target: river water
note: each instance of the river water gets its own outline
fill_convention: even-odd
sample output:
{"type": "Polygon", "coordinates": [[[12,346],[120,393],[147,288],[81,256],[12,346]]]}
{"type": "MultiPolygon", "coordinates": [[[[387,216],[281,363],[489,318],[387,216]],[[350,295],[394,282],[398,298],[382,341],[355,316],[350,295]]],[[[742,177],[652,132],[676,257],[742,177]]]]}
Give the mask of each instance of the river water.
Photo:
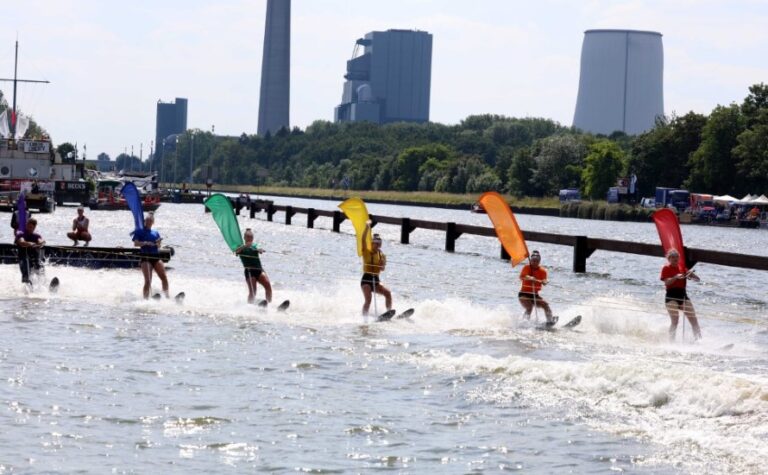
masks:
{"type": "MultiPolygon", "coordinates": [[[[562,321],[582,314],[584,322],[573,331],[543,332],[523,320],[516,298],[519,271],[498,258],[499,242],[487,237],[461,236],[454,254],[443,252],[444,234],[425,230],[413,231],[410,245],[399,245],[399,227],[379,224],[389,264],[382,280],[393,290],[396,309],[416,308],[414,318],[380,325],[361,318],[360,267],[349,222],[332,234],[330,218],[318,218],[313,229],[305,228],[306,216],[297,214],[289,227],[278,212],[275,222],[241,216],[241,228],[252,227],[266,252],[261,259],[273,283],[276,303],[290,298],[291,308],[284,314],[247,305],[240,261],[232,256],[202,205],[162,204],[154,226],[176,250],[169,273],[171,292],[186,291],[185,304],[142,300],[139,270],[96,271],[48,266],[45,278],[58,276],[63,284],[55,296],[43,288],[25,294],[16,266],[0,266],[0,473],[73,472],[160,473],[172,472],[227,473],[244,471],[333,473],[356,472],[453,473],[519,471],[530,473],[765,473],[768,454],[768,301],[765,291],[767,273],[702,264],[696,266],[702,282],[689,284],[689,293],[699,313],[704,339],[694,345],[689,327],[670,344],[659,273],[664,259],[598,251],[587,261],[587,274],[571,273],[572,248],[528,243],[541,252],[552,282],[543,292],[562,321]]],[[[522,229],[656,243],[654,225],[517,215],[522,229]]],[[[768,256],[766,231],[687,226],[682,229],[686,245],[768,256]]],[[[127,212],[90,211],[95,246],[130,246],[131,215],[127,212]]],[[[486,216],[465,211],[369,204],[370,213],[490,226],[486,216]]],[[[60,207],[53,215],[41,215],[38,229],[50,244],[68,245],[66,234],[75,210],[60,207]]],[[[331,210],[335,202],[276,198],[275,203],[331,210]]],[[[9,241],[8,229],[4,224],[0,240],[9,241]]]]}

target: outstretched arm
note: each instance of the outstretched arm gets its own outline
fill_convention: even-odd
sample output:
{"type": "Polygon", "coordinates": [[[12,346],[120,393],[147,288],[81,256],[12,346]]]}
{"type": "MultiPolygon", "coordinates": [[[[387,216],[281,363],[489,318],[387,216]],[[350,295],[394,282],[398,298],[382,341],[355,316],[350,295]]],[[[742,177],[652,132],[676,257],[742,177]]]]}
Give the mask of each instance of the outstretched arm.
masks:
{"type": "Polygon", "coordinates": [[[368,238],[371,233],[371,227],[372,221],[368,219],[362,235],[362,249],[364,253],[369,253],[372,251],[368,245],[368,238]]]}

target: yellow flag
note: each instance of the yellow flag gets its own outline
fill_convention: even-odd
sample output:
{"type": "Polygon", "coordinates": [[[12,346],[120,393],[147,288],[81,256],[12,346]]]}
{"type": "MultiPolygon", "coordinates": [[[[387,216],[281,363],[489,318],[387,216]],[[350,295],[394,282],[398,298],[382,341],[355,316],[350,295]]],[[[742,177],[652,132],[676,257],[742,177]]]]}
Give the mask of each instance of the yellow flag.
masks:
{"type": "Polygon", "coordinates": [[[518,264],[528,257],[529,253],[523,235],[509,206],[503,198],[497,192],[487,192],[480,196],[478,201],[484,209],[493,223],[496,233],[504,248],[509,255],[513,266],[518,264]]]}
{"type": "MultiPolygon", "coordinates": [[[[341,209],[352,224],[356,232],[357,250],[359,256],[362,256],[362,238],[366,223],[369,219],[369,215],[365,204],[362,199],[354,197],[346,200],[337,206],[341,209]]],[[[369,233],[367,237],[367,246],[369,250],[371,247],[371,234],[369,233]]]]}

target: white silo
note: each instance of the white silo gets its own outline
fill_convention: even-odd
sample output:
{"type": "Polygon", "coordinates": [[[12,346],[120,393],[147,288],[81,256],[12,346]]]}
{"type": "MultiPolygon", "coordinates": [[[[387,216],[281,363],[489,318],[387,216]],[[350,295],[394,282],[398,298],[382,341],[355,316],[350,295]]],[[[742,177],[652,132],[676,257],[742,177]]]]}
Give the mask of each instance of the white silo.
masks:
{"type": "Polygon", "coordinates": [[[585,131],[608,135],[615,131],[621,131],[632,136],[653,128],[656,118],[664,116],[663,97],[663,53],[662,36],[659,32],[628,30],[586,30],[582,47],[579,88],[573,125],[585,131]]]}

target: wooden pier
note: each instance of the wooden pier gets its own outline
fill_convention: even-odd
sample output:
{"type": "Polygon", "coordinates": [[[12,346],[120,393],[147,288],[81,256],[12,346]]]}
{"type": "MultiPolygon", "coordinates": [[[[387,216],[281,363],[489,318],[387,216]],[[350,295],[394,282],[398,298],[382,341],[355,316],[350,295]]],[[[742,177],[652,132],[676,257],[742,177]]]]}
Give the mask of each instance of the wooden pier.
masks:
{"type": "MultiPolygon", "coordinates": [[[[569,246],[573,247],[573,272],[580,273],[586,272],[586,264],[589,257],[596,251],[604,251],[663,257],[664,253],[661,245],[614,240],[575,235],[569,235],[528,231],[523,231],[526,240],[530,241],[569,246]]],[[[378,215],[369,215],[374,227],[378,223],[400,226],[400,243],[409,244],[410,234],[417,229],[424,229],[445,232],[445,251],[454,253],[456,241],[464,234],[486,236],[496,238],[495,228],[449,222],[439,222],[407,218],[400,218],[378,215]]],[[[691,268],[697,263],[704,263],[758,270],[768,270],[768,257],[685,247],[686,261],[691,268]]],[[[290,226],[296,213],[306,215],[306,228],[314,228],[314,221],[319,217],[327,217],[332,219],[332,232],[340,232],[340,225],[347,217],[339,210],[330,211],[320,209],[275,205],[269,201],[264,209],[268,221],[272,221],[278,212],[284,213],[284,223],[290,226]]],[[[502,247],[499,255],[503,259],[510,259],[502,247]]],[[[258,210],[252,205],[249,216],[253,218],[258,210]]]]}
{"type": "MultiPolygon", "coordinates": [[[[43,246],[42,250],[47,264],[62,265],[77,267],[84,267],[92,269],[135,268],[140,267],[140,249],[133,247],[129,248],[115,247],[84,247],[62,246],[43,246]]],[[[2,243],[0,247],[0,264],[18,264],[18,248],[15,244],[2,243]]],[[[164,247],[159,250],[160,257],[163,262],[168,262],[175,253],[173,248],[164,247]]]]}

